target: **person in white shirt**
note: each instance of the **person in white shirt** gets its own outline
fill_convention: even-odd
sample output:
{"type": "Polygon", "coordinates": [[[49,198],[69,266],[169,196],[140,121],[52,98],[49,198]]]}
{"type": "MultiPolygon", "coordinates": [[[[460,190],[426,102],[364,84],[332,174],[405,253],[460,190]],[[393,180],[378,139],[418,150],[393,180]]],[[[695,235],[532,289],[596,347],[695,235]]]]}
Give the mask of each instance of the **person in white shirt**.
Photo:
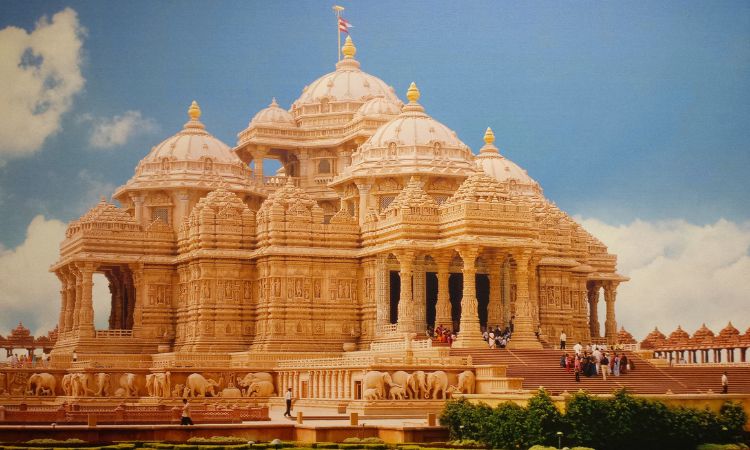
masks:
{"type": "Polygon", "coordinates": [[[728,391],[728,387],[729,385],[727,373],[728,372],[724,371],[721,378],[722,388],[722,393],[727,395],[728,391]]]}
{"type": "Polygon", "coordinates": [[[291,413],[292,399],[292,389],[291,387],[286,390],[285,396],[286,410],[284,414],[285,417],[292,417],[291,413]]]}
{"type": "Polygon", "coordinates": [[[574,346],[573,348],[576,354],[576,355],[580,355],[582,351],[583,348],[580,342],[577,342],[574,346]]]}
{"type": "Polygon", "coordinates": [[[566,341],[567,337],[564,331],[561,331],[560,338],[560,349],[562,350],[566,349],[566,341]]]}

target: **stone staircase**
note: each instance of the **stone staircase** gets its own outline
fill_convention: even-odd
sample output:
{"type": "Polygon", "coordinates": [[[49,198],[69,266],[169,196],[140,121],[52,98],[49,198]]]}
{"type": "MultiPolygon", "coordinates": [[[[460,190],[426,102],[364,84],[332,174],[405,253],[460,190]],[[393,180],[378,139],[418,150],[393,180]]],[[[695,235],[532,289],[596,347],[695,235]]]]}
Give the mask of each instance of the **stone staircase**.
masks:
{"type": "Polygon", "coordinates": [[[572,394],[582,388],[590,393],[607,394],[618,389],[625,388],[632,393],[645,394],[663,394],[670,390],[673,394],[704,393],[710,389],[715,393],[721,392],[720,380],[722,371],[727,370],[730,383],[730,393],[750,393],[750,367],[717,367],[663,368],[657,367],[632,353],[626,352],[629,359],[634,363],[635,369],[617,377],[610,375],[605,382],[600,376],[588,378],[582,375],[580,383],[575,381],[575,376],[559,366],[561,351],[552,349],[532,350],[486,349],[451,349],[451,356],[471,356],[474,364],[478,365],[489,364],[507,365],[507,377],[523,377],[523,389],[534,390],[543,385],[553,396],[566,391],[572,394]]]}

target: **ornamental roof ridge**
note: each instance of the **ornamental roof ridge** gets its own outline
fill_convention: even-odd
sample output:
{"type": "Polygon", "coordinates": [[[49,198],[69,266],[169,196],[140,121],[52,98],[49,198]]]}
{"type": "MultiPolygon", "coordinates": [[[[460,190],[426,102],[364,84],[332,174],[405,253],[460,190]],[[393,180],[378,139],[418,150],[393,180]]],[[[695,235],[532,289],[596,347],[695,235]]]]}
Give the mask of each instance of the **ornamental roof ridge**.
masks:
{"type": "Polygon", "coordinates": [[[82,223],[96,222],[115,223],[137,224],[137,221],[123,209],[119,208],[113,204],[106,201],[106,199],[102,197],[96,206],[92,208],[79,218],[77,222],[82,223]]]}
{"type": "Polygon", "coordinates": [[[496,203],[507,200],[509,196],[507,185],[501,183],[484,172],[478,171],[467,178],[456,191],[453,195],[446,200],[444,204],[454,204],[464,202],[475,202],[479,201],[483,202],[496,203]]]}
{"type": "Polygon", "coordinates": [[[411,176],[409,181],[404,188],[389,205],[383,213],[386,214],[392,211],[397,210],[403,207],[409,208],[414,207],[428,207],[437,208],[437,204],[433,198],[424,191],[422,182],[418,176],[411,176]]]}
{"type": "Polygon", "coordinates": [[[270,194],[267,198],[261,205],[258,212],[265,212],[275,205],[280,205],[286,208],[291,205],[300,205],[311,208],[317,205],[317,202],[305,191],[295,185],[292,177],[287,177],[286,182],[274,192],[270,194]]]}

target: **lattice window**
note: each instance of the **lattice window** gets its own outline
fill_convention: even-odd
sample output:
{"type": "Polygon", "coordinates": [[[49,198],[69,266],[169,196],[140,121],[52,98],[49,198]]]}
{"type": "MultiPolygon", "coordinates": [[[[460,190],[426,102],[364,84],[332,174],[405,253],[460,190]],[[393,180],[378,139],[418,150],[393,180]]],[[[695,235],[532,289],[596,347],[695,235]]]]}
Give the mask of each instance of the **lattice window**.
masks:
{"type": "Polygon", "coordinates": [[[433,197],[435,201],[438,205],[443,204],[448,198],[448,196],[446,195],[434,195],[433,197]]]}
{"type": "Polygon", "coordinates": [[[381,196],[380,199],[380,211],[382,211],[386,209],[392,202],[395,198],[395,196],[381,196]]]}
{"type": "Polygon", "coordinates": [[[318,165],[318,173],[323,174],[329,174],[331,171],[331,165],[329,160],[321,160],[318,165]]]}
{"type": "Polygon", "coordinates": [[[154,207],[156,208],[152,208],[152,221],[156,220],[157,218],[161,220],[163,222],[167,224],[169,223],[169,208],[163,207],[154,207]]]}

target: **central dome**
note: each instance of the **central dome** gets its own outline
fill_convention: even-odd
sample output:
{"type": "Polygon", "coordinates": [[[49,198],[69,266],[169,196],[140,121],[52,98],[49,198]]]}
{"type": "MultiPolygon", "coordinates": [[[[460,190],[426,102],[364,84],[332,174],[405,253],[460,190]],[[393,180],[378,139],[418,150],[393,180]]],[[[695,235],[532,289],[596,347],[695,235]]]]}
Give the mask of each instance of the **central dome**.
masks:
{"type": "Polygon", "coordinates": [[[389,86],[382,80],[361,70],[359,62],[353,58],[357,50],[348,36],[342,51],[345,57],[336,64],[336,70],[319,78],[304,88],[301,96],[293,103],[292,108],[299,108],[305,105],[318,104],[328,102],[335,102],[354,101],[362,103],[372,98],[381,97],[397,104],[401,102],[396,95],[393,88],[389,86]]]}

